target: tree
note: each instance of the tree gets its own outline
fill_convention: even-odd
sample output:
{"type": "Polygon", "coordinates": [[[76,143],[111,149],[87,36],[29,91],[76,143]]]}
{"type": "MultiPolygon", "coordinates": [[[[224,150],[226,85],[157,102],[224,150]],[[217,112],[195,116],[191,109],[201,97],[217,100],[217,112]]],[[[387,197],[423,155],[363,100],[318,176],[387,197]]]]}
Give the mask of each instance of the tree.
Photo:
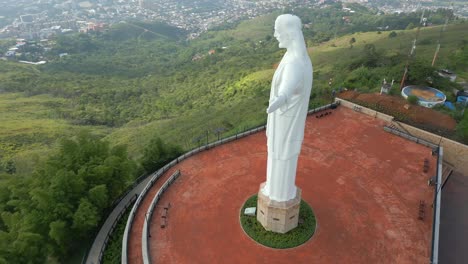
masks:
{"type": "Polygon", "coordinates": [[[60,220],[52,222],[51,222],[49,226],[50,230],[48,236],[54,241],[57,246],[54,250],[57,255],[67,254],[67,247],[69,243],[73,236],[73,232],[70,232],[70,228],[67,223],[67,222],[60,220]]]}
{"type": "Polygon", "coordinates": [[[5,166],[5,172],[9,174],[15,174],[16,172],[16,168],[15,163],[11,160],[7,161],[7,162],[5,166]]]}
{"type": "Polygon", "coordinates": [[[436,74],[435,73],[435,68],[422,61],[416,60],[409,66],[408,73],[408,79],[409,83],[417,85],[427,85],[427,81],[431,79],[433,80],[436,79],[441,78],[436,74]]]}
{"type": "Polygon", "coordinates": [[[349,41],[350,47],[353,47],[353,45],[356,41],[356,40],[353,36],[349,41]]]}
{"type": "Polygon", "coordinates": [[[96,207],[100,209],[104,209],[108,204],[108,193],[106,185],[102,184],[103,185],[98,185],[93,188],[89,191],[89,199],[96,207]]]}
{"type": "Polygon", "coordinates": [[[144,151],[144,155],[141,161],[141,163],[146,172],[152,172],[164,166],[166,163],[180,155],[182,151],[180,147],[163,143],[163,141],[158,137],[154,137],[150,142],[144,151]]]}
{"type": "Polygon", "coordinates": [[[406,30],[410,30],[415,28],[415,26],[411,21],[406,28],[406,30]]]}
{"type": "Polygon", "coordinates": [[[389,35],[388,37],[391,38],[393,38],[397,36],[397,33],[394,31],[392,31],[389,35]]]}
{"type": "Polygon", "coordinates": [[[15,241],[11,245],[20,257],[18,263],[45,263],[46,257],[45,259],[47,249],[44,245],[45,240],[42,236],[36,233],[24,231],[19,233],[15,241]]]}
{"type": "Polygon", "coordinates": [[[110,147],[108,142],[101,140],[87,132],[80,132],[76,138],[61,140],[58,152],[50,157],[35,170],[32,176],[21,181],[22,177],[16,180],[14,184],[9,183],[7,191],[0,196],[0,207],[2,211],[0,225],[0,248],[4,246],[7,250],[0,249],[0,262],[2,258],[8,260],[12,263],[46,263],[45,259],[50,256],[55,256],[65,263],[71,251],[80,246],[82,240],[89,238],[101,220],[103,212],[111,205],[112,200],[122,193],[134,178],[136,169],[136,163],[128,158],[126,148],[122,146],[110,147]]]}
{"type": "Polygon", "coordinates": [[[367,66],[368,67],[375,67],[378,65],[380,57],[381,56],[377,53],[376,48],[374,44],[366,44],[364,47],[363,51],[364,51],[363,61],[363,65],[367,66]]]}
{"type": "Polygon", "coordinates": [[[86,233],[90,231],[97,226],[100,218],[96,207],[92,204],[91,204],[89,200],[85,198],[81,198],[79,206],[75,213],[73,217],[73,228],[77,230],[78,232],[82,232],[86,233]]]}

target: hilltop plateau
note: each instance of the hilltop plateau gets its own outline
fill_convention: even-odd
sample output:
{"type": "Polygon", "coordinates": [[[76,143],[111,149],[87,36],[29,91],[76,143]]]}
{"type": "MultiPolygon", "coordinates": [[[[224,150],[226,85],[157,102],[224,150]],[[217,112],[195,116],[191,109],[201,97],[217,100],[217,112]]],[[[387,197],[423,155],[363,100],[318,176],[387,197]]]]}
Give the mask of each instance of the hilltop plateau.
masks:
{"type": "MultiPolygon", "coordinates": [[[[278,12],[254,19],[222,26],[188,41],[185,32],[165,24],[130,21],[114,25],[109,31],[57,36],[48,51],[40,54],[49,61],[43,65],[22,64],[14,60],[0,61],[0,207],[2,211],[0,226],[0,244],[13,246],[0,247],[0,260],[15,260],[19,263],[33,259],[39,263],[49,257],[52,262],[62,262],[73,252],[80,252],[86,246],[68,239],[74,235],[87,242],[112,202],[140,175],[150,172],[176,154],[202,144],[264,123],[272,75],[283,53],[273,36],[273,24],[278,12]],[[159,160],[148,160],[148,153],[157,153],[159,160]]],[[[332,90],[354,90],[364,93],[379,92],[383,80],[400,82],[417,30],[419,15],[378,15],[364,8],[348,15],[339,5],[319,10],[303,9],[295,10],[305,24],[304,32],[314,67],[314,81],[310,107],[326,104],[332,100],[332,90]]],[[[459,19],[448,25],[440,38],[445,13],[436,11],[429,14],[435,25],[420,28],[415,59],[411,60],[407,84],[425,84],[429,76],[433,86],[447,93],[449,100],[455,100],[451,90],[461,86],[439,77],[433,72],[438,69],[450,69],[458,74],[459,79],[468,79],[468,23],[459,19]],[[434,68],[430,65],[438,42],[442,45],[434,68]]],[[[459,122],[451,137],[464,141],[465,122],[459,111],[437,109],[459,122]]],[[[390,94],[398,96],[399,88],[396,83],[390,94]]],[[[0,43],[0,49],[7,49],[11,42],[0,43]]]]}

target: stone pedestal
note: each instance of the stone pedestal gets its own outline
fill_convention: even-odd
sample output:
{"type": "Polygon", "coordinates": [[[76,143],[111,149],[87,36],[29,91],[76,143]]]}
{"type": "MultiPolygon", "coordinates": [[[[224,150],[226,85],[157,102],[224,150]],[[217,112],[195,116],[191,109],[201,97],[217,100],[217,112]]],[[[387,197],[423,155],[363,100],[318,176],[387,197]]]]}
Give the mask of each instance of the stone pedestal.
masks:
{"type": "Polygon", "coordinates": [[[296,197],[293,199],[284,202],[280,202],[273,200],[266,196],[261,191],[265,184],[263,182],[260,186],[260,190],[258,194],[257,209],[257,219],[262,225],[266,230],[284,234],[293,229],[297,227],[299,218],[299,211],[301,199],[301,189],[297,188],[296,197]]]}

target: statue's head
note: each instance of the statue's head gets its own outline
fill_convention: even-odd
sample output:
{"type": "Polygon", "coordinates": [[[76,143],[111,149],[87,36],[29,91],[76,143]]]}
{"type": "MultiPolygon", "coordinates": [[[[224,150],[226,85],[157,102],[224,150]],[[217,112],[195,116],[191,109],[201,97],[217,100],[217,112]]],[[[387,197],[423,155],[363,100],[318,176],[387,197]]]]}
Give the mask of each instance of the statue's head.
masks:
{"type": "Polygon", "coordinates": [[[278,40],[280,48],[291,48],[294,44],[295,41],[303,41],[303,38],[299,37],[302,36],[302,24],[300,18],[294,15],[288,14],[285,14],[278,16],[275,22],[275,28],[274,37],[278,40]]]}

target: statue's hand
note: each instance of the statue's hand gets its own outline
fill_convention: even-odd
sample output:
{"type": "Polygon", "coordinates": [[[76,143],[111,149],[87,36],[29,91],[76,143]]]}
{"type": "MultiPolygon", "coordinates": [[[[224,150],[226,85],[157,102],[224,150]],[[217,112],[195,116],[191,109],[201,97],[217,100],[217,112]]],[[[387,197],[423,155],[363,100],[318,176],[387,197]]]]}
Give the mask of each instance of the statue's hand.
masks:
{"type": "Polygon", "coordinates": [[[269,114],[275,111],[279,108],[286,103],[286,100],[284,96],[278,96],[280,97],[276,97],[270,104],[266,111],[267,113],[268,114],[269,114]]]}

